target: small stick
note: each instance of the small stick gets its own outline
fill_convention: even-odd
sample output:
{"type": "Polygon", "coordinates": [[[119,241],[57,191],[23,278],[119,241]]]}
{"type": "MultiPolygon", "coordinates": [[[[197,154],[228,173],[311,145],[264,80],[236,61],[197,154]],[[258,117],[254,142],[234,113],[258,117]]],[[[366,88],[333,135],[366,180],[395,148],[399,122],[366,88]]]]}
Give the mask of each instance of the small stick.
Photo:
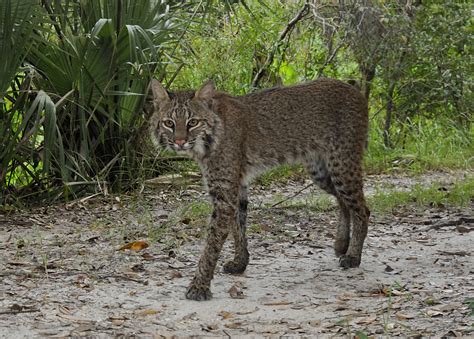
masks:
{"type": "Polygon", "coordinates": [[[0,311],[0,315],[7,314],[11,314],[28,313],[38,312],[41,310],[37,309],[18,309],[16,310],[0,311]]]}
{"type": "Polygon", "coordinates": [[[313,185],[313,183],[311,183],[301,189],[297,192],[293,194],[293,195],[282,200],[276,203],[269,207],[272,208],[273,208],[287,201],[292,199],[297,196],[302,192],[313,185]]]}

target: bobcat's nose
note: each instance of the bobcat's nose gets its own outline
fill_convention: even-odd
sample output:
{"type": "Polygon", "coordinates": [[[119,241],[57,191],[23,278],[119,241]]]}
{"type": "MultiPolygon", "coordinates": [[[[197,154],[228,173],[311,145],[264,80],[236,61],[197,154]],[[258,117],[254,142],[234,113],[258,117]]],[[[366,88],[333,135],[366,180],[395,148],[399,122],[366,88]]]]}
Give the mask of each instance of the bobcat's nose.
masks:
{"type": "Polygon", "coordinates": [[[179,146],[183,146],[186,142],[186,140],[182,139],[177,139],[176,141],[175,139],[175,144],[179,146]]]}

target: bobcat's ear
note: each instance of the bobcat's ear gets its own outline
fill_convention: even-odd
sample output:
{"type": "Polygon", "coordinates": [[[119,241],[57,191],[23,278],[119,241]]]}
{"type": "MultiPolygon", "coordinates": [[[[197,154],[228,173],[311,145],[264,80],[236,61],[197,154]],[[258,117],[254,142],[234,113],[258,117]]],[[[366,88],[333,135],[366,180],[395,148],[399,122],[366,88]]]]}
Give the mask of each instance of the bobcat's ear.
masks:
{"type": "Polygon", "coordinates": [[[170,100],[170,98],[167,91],[166,90],[158,80],[154,79],[152,79],[151,83],[151,87],[153,94],[153,100],[156,102],[165,102],[170,100]]]}
{"type": "Polygon", "coordinates": [[[214,97],[215,91],[214,84],[212,80],[208,80],[195,94],[195,98],[206,100],[210,100],[214,97]]]}

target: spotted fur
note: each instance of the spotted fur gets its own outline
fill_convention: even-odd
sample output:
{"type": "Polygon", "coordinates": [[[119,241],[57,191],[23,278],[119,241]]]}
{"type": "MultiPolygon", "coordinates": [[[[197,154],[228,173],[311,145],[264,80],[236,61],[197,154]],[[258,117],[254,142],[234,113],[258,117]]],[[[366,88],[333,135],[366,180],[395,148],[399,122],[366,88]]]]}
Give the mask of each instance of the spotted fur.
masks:
{"type": "Polygon", "coordinates": [[[363,190],[362,158],[367,139],[368,121],[367,103],[357,89],[350,85],[333,79],[320,79],[315,81],[289,87],[278,87],[238,97],[215,91],[212,83],[208,83],[196,92],[178,92],[170,94],[156,80],[152,82],[155,110],[150,122],[150,133],[156,146],[187,152],[200,166],[213,206],[207,242],[198,264],[194,277],[186,293],[187,298],[195,300],[206,300],[211,298],[210,285],[221,249],[229,233],[233,235],[235,251],[234,259],[223,265],[226,273],[242,273],[247,267],[249,260],[246,235],[247,197],[247,187],[253,178],[268,169],[283,163],[304,163],[313,180],[320,188],[336,197],[340,208],[340,217],[336,232],[334,249],[340,258],[340,266],[346,268],[359,266],[370,213],[365,201],[363,190]]]}

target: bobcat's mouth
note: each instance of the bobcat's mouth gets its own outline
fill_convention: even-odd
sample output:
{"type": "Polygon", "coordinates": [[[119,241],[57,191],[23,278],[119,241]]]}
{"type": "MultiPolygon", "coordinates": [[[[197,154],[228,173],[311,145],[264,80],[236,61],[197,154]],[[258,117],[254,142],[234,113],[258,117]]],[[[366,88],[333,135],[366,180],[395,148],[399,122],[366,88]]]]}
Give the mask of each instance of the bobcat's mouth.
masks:
{"type": "Polygon", "coordinates": [[[178,144],[175,142],[168,141],[168,147],[174,151],[180,152],[187,151],[191,150],[194,146],[195,144],[195,140],[189,140],[182,144],[178,144]]]}

